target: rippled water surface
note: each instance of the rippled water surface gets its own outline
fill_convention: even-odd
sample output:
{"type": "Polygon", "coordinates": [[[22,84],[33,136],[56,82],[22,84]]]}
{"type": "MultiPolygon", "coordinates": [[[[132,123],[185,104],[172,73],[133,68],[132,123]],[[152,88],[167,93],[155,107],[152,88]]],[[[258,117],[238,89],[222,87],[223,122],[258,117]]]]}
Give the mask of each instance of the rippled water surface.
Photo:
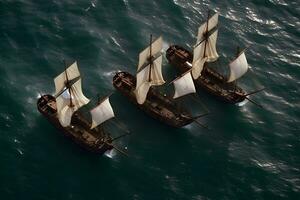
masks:
{"type": "MultiPolygon", "coordinates": [[[[19,0],[1,0],[0,5],[0,95],[0,189],[1,199],[155,199],[192,199],[196,200],[211,199],[300,199],[300,102],[300,20],[300,1],[276,0],[254,0],[248,1],[226,0],[222,1],[162,0],[93,0],[51,0],[47,1],[19,0]],[[259,108],[250,102],[245,102],[240,105],[227,105],[200,91],[198,93],[201,100],[211,112],[210,116],[200,120],[212,130],[205,130],[194,123],[178,130],[168,127],[148,117],[115,91],[112,97],[112,103],[119,120],[131,131],[132,135],[119,141],[117,146],[128,149],[130,157],[125,157],[114,151],[104,156],[93,155],[81,149],[60,134],[36,109],[36,101],[40,93],[54,93],[53,78],[64,69],[63,58],[70,64],[74,59],[78,61],[83,81],[83,88],[87,97],[94,98],[106,95],[113,91],[112,78],[116,70],[125,70],[135,74],[138,54],[148,43],[150,32],[156,37],[163,35],[165,50],[171,44],[178,44],[192,49],[198,27],[206,17],[208,8],[219,13],[219,33],[217,49],[220,55],[220,60],[217,67],[223,73],[228,73],[228,62],[235,56],[236,46],[249,47],[246,53],[250,67],[249,72],[239,81],[239,85],[249,92],[266,86],[266,90],[250,98],[263,105],[264,109],[259,108]]],[[[204,108],[192,98],[185,98],[180,102],[197,113],[204,113],[204,108]]],[[[175,71],[164,58],[164,74],[168,82],[174,77],[175,71]]],[[[121,134],[122,130],[109,121],[105,126],[113,136],[121,134]]]]}

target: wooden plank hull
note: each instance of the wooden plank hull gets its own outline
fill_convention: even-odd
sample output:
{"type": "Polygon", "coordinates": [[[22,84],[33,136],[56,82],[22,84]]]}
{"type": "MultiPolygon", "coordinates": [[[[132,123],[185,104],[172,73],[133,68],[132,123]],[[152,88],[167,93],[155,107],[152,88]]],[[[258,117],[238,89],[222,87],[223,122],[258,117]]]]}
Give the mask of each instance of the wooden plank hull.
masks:
{"type": "MultiPolygon", "coordinates": [[[[201,89],[216,97],[220,100],[225,102],[234,104],[241,102],[245,99],[245,93],[241,88],[237,86],[233,83],[227,83],[226,78],[216,71],[208,67],[205,67],[201,74],[201,75],[198,79],[194,80],[196,87],[201,89]]],[[[177,45],[171,45],[167,51],[166,56],[170,64],[175,66],[182,74],[191,68],[186,62],[192,63],[193,54],[184,48],[177,45]]]]}
{"type": "Polygon", "coordinates": [[[173,100],[163,95],[151,88],[148,93],[147,98],[144,104],[138,104],[134,93],[136,82],[136,78],[132,75],[127,72],[118,72],[113,79],[113,83],[114,87],[130,100],[130,101],[136,105],[142,110],[152,117],[170,126],[175,127],[181,127],[191,123],[194,121],[190,114],[186,111],[180,110],[173,100]]]}
{"type": "Polygon", "coordinates": [[[83,118],[79,113],[73,113],[72,119],[71,126],[67,127],[63,127],[60,123],[57,116],[56,103],[55,98],[50,95],[44,95],[38,99],[37,103],[37,107],[40,113],[45,117],[62,133],[66,136],[70,138],[76,143],[85,149],[91,152],[99,154],[104,154],[107,150],[111,150],[113,147],[111,144],[111,137],[106,134],[101,126],[91,130],[90,127],[90,123],[83,118]]]}

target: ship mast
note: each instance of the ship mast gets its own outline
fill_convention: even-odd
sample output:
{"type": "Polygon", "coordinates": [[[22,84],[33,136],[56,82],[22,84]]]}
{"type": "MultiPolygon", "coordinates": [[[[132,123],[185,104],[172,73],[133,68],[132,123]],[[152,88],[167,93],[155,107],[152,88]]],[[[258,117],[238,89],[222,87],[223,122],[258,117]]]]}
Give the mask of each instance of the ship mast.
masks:
{"type": "Polygon", "coordinates": [[[135,93],[139,104],[143,104],[146,99],[148,91],[152,86],[156,86],[164,84],[165,82],[162,75],[162,53],[161,55],[162,46],[163,40],[162,42],[162,37],[157,38],[155,41],[152,41],[152,35],[150,35],[150,45],[142,51],[139,55],[139,61],[136,78],[137,76],[137,80],[135,92],[135,93]]]}
{"type": "Polygon", "coordinates": [[[150,34],[150,53],[149,60],[150,64],[149,71],[149,82],[151,82],[151,70],[153,62],[152,61],[152,34],[150,34]]]}
{"type": "Polygon", "coordinates": [[[70,107],[73,107],[74,106],[72,100],[71,87],[68,77],[67,72],[65,59],[64,61],[65,69],[66,81],[65,85],[68,90],[70,97],[70,107]]]}
{"type": "Polygon", "coordinates": [[[240,53],[240,48],[241,47],[237,46],[236,57],[238,57],[240,53]]]}
{"type": "Polygon", "coordinates": [[[209,19],[210,11],[208,11],[207,18],[206,26],[206,30],[204,36],[205,40],[204,43],[205,41],[204,47],[203,58],[205,58],[206,49],[208,37],[209,35],[208,36],[208,31],[209,19]]]}
{"type": "Polygon", "coordinates": [[[71,123],[71,118],[74,112],[89,102],[89,99],[85,97],[82,91],[80,73],[78,69],[77,62],[75,62],[71,65],[60,74],[54,78],[56,93],[55,95],[56,101],[58,118],[60,123],[63,127],[68,127],[71,123]]]}

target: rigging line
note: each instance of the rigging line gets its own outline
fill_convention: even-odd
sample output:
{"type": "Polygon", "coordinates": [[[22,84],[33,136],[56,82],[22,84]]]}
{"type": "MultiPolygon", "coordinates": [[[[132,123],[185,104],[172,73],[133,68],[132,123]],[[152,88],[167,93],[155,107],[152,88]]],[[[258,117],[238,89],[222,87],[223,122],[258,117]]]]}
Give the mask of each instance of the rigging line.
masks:
{"type": "Polygon", "coordinates": [[[130,156],[124,151],[120,149],[113,144],[108,142],[109,141],[104,140],[103,143],[107,145],[112,147],[120,153],[128,157],[130,156]]]}
{"type": "MultiPolygon", "coordinates": [[[[208,30],[207,37],[208,38],[214,33],[214,32],[218,30],[218,25],[216,26],[209,31],[208,30]]],[[[207,40],[206,38],[203,38],[202,40],[195,45],[194,44],[194,48],[198,47],[201,43],[207,40]]]]}
{"type": "MultiPolygon", "coordinates": [[[[150,63],[149,61],[145,62],[140,68],[140,69],[137,70],[137,74],[138,73],[148,66],[150,63]]],[[[161,53],[159,53],[155,54],[154,56],[152,56],[153,58],[153,62],[157,60],[155,59],[157,59],[164,54],[161,53]]]]}
{"type": "Polygon", "coordinates": [[[99,105],[105,101],[107,99],[111,97],[109,96],[113,96],[111,95],[115,93],[114,92],[110,92],[109,94],[104,97],[104,98],[99,101],[100,97],[98,100],[97,105],[99,105]]]}
{"type": "Polygon", "coordinates": [[[211,130],[209,127],[201,123],[196,120],[194,120],[195,123],[203,128],[208,129],[206,130],[211,130]]]}
{"type": "Polygon", "coordinates": [[[265,86],[264,88],[254,91],[244,95],[245,97],[250,95],[255,94],[264,90],[265,90],[265,86]]]}
{"type": "MultiPolygon", "coordinates": [[[[81,77],[79,76],[75,78],[70,81],[69,80],[69,85],[70,87],[76,83],[76,82],[80,80],[81,77]]],[[[55,99],[56,98],[62,94],[67,90],[70,88],[66,87],[64,88],[60,91],[60,92],[55,95],[55,99]]]]}
{"type": "Polygon", "coordinates": [[[246,46],[243,50],[239,52],[235,58],[229,62],[229,64],[236,60],[239,56],[252,46],[252,44],[251,44],[247,46],[246,46]]]}
{"type": "Polygon", "coordinates": [[[253,100],[249,99],[251,98],[246,97],[245,98],[255,105],[265,110],[265,108],[264,107],[253,100]]]}
{"type": "MultiPolygon", "coordinates": [[[[54,96],[56,98],[63,94],[65,91],[69,89],[69,87],[66,87],[64,88],[58,93],[54,96]]],[[[73,79],[72,80],[71,84],[69,85],[71,89],[72,85],[73,85],[78,81],[80,80],[80,76],[77,77],[73,79]]]]}
{"type": "MultiPolygon", "coordinates": [[[[128,157],[129,157],[129,154],[115,146],[116,145],[111,144],[107,144],[110,145],[116,150],[120,153],[128,157]]],[[[105,142],[106,144],[108,143],[106,142],[105,142]]]]}
{"type": "Polygon", "coordinates": [[[247,47],[245,48],[237,54],[238,55],[227,64],[229,65],[233,62],[242,54],[246,51],[247,47]]]}
{"type": "Polygon", "coordinates": [[[70,90],[71,86],[69,86],[69,81],[67,71],[66,65],[67,67],[66,62],[67,61],[63,60],[64,64],[65,70],[64,72],[66,77],[66,81],[65,86],[68,88],[70,97],[70,107],[73,107],[72,99],[71,88],[70,90]]]}
{"type": "Polygon", "coordinates": [[[185,75],[192,71],[192,68],[191,68],[185,72],[177,77],[175,79],[168,83],[168,85],[170,85],[174,82],[181,78],[185,75]]]}
{"type": "MultiPolygon", "coordinates": [[[[201,123],[192,117],[182,114],[181,115],[181,116],[186,117],[188,119],[194,120],[192,121],[194,122],[200,126],[209,130],[211,130],[209,127],[201,123]]],[[[203,114],[206,115],[208,114],[203,114]]]]}
{"type": "Polygon", "coordinates": [[[196,120],[196,119],[204,117],[210,114],[210,112],[206,112],[208,113],[204,113],[204,114],[193,117],[194,120],[196,120]]]}
{"type": "Polygon", "coordinates": [[[111,140],[112,141],[114,141],[126,136],[130,135],[132,133],[125,133],[127,134],[123,134],[116,137],[111,140]]]}

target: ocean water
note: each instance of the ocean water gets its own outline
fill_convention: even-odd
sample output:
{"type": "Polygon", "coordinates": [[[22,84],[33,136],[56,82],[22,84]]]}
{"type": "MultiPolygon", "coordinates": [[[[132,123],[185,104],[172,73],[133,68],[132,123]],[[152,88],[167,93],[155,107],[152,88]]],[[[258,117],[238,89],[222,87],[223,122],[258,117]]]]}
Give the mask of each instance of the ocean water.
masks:
{"type": "MultiPolygon", "coordinates": [[[[291,0],[251,0],[247,1],[231,0],[218,1],[186,0],[95,0],[91,1],[85,0],[0,0],[0,95],[0,198],[4,200],[17,199],[72,199],[76,200],[83,199],[185,199],[189,200],[228,199],[300,199],[300,49],[300,2],[291,0]],[[147,116],[114,90],[112,80],[114,74],[118,69],[135,73],[138,60],[138,54],[149,42],[150,33],[155,37],[162,35],[164,39],[164,49],[175,43],[190,48],[194,45],[198,26],[206,19],[208,9],[219,13],[219,34],[217,47],[220,57],[218,68],[223,73],[228,73],[228,63],[235,54],[236,46],[249,47],[246,53],[250,68],[247,74],[239,80],[239,85],[248,92],[264,87],[265,91],[250,97],[264,106],[264,110],[247,101],[241,105],[231,105],[220,102],[203,92],[198,92],[199,100],[184,98],[179,102],[197,114],[205,113],[205,108],[197,102],[201,100],[212,113],[199,121],[208,126],[210,131],[194,124],[178,129],[170,128],[147,116]],[[127,150],[130,156],[126,157],[114,151],[102,156],[92,154],[83,150],[61,135],[36,109],[36,102],[39,94],[54,93],[53,78],[64,69],[63,59],[70,63],[77,60],[81,71],[84,94],[90,98],[102,97],[114,91],[111,101],[118,119],[133,134],[118,141],[116,145],[127,150]]],[[[175,70],[164,58],[163,69],[167,82],[174,78],[175,70]]],[[[109,121],[104,127],[114,136],[124,133],[122,129],[109,121]]],[[[161,90],[171,92],[170,86],[164,86],[161,90]]]]}

